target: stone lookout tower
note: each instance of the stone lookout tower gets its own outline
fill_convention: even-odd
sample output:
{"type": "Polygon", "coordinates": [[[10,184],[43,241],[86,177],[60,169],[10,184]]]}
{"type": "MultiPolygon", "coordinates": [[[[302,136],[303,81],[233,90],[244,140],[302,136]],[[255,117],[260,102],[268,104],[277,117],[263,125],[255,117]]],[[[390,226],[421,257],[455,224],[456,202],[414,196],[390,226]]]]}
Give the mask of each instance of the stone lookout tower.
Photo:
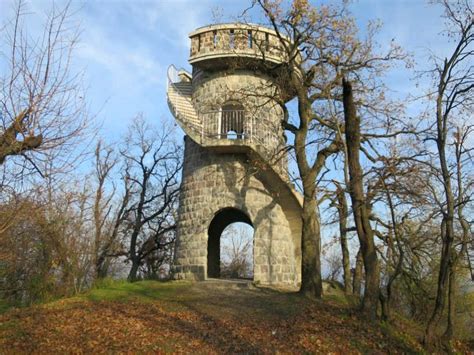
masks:
{"type": "Polygon", "coordinates": [[[178,220],[176,251],[172,269],[175,279],[203,280],[220,277],[220,235],[228,225],[235,222],[244,222],[254,227],[253,269],[254,281],[274,285],[296,285],[301,279],[301,198],[289,183],[286,154],[282,149],[286,143],[281,123],[284,113],[274,99],[276,93],[281,94],[286,90],[277,84],[277,69],[286,62],[275,31],[255,25],[241,24],[220,24],[200,28],[190,34],[191,48],[189,61],[192,66],[192,74],[171,66],[168,71],[168,101],[170,109],[178,123],[186,134],[183,172],[178,220]]]}

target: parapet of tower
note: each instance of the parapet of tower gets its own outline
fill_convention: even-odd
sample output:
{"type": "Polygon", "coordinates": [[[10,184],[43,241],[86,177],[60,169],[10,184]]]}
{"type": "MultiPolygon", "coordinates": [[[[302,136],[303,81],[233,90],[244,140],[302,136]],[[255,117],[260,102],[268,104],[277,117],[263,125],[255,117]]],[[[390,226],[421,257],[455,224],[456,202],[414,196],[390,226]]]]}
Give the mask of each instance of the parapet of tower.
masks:
{"type": "Polygon", "coordinates": [[[216,59],[224,65],[230,63],[225,59],[250,59],[242,62],[249,66],[252,62],[257,65],[266,62],[270,62],[278,64],[285,62],[287,58],[276,33],[269,29],[261,26],[245,24],[221,24],[202,27],[193,32],[189,35],[191,39],[191,51],[189,61],[192,65],[207,68],[215,66],[216,62],[209,62],[216,59]]]}
{"type": "Polygon", "coordinates": [[[235,23],[214,25],[199,28],[190,34],[191,44],[189,62],[192,66],[192,73],[170,66],[168,73],[168,104],[177,122],[186,134],[185,141],[184,164],[178,215],[176,250],[173,271],[176,278],[196,279],[201,280],[210,277],[219,277],[220,271],[219,243],[222,231],[231,223],[240,221],[254,226],[254,280],[266,284],[286,284],[295,285],[300,281],[301,253],[301,196],[290,186],[287,170],[287,155],[284,148],[286,143],[282,125],[283,111],[275,97],[284,91],[278,77],[278,68],[284,66],[286,59],[280,40],[275,32],[261,26],[235,23]]]}

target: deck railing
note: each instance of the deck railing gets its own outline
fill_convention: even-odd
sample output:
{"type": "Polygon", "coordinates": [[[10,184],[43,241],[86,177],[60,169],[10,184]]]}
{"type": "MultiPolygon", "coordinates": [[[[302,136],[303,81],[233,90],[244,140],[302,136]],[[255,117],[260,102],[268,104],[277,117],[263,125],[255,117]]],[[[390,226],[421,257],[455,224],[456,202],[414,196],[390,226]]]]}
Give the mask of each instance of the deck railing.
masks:
{"type": "Polygon", "coordinates": [[[271,149],[278,147],[278,140],[275,135],[275,131],[270,126],[265,124],[251,113],[245,110],[211,110],[213,111],[201,112],[199,114],[202,124],[202,129],[201,134],[203,138],[223,140],[232,140],[244,144],[249,143],[262,145],[266,148],[271,149]]]}
{"type": "Polygon", "coordinates": [[[184,71],[176,69],[173,65],[168,68],[168,100],[170,104],[170,108],[177,120],[181,122],[200,135],[202,140],[209,139],[219,141],[224,144],[227,141],[234,141],[234,144],[257,144],[262,146],[266,150],[273,150],[279,146],[279,140],[275,133],[279,130],[271,127],[271,123],[264,121],[259,115],[244,109],[222,109],[197,112],[194,107],[191,97],[191,87],[190,83],[183,81],[179,74],[184,71]]]}

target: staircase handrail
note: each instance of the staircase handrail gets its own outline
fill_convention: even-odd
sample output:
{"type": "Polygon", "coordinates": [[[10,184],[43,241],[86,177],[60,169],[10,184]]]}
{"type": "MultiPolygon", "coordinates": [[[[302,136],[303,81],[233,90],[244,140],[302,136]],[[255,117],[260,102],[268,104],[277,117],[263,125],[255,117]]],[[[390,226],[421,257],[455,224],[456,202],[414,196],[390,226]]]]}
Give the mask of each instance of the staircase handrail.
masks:
{"type": "MultiPolygon", "coordinates": [[[[176,86],[172,85],[180,82],[179,75],[179,71],[183,70],[184,72],[184,69],[179,69],[179,70],[172,64],[168,67],[167,74],[168,80],[167,93],[169,89],[169,86],[172,86],[174,90],[176,90],[179,94],[179,89],[176,88],[176,86]]],[[[183,95],[182,96],[183,99],[188,102],[194,107],[194,106],[191,100],[187,97],[183,95]]],[[[196,114],[199,119],[199,116],[197,112],[196,113],[196,114]]],[[[168,97],[168,101],[169,99],[169,95],[167,95],[168,97]]]]}

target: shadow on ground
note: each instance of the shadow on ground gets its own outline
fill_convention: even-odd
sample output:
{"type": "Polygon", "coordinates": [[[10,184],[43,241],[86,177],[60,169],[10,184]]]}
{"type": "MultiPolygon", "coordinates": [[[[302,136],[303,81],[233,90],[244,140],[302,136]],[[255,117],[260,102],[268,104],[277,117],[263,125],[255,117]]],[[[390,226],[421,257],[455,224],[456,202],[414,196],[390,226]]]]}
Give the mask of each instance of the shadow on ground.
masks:
{"type": "Polygon", "coordinates": [[[15,353],[31,352],[42,353],[168,352],[187,353],[191,352],[204,353],[327,353],[331,352],[370,353],[412,353],[419,350],[416,342],[398,336],[379,326],[372,326],[358,319],[356,312],[346,304],[330,300],[311,302],[292,292],[285,292],[228,282],[202,282],[198,283],[145,281],[132,284],[123,282],[112,282],[80,296],[26,309],[12,310],[0,316],[0,349],[9,349],[15,353]]]}

